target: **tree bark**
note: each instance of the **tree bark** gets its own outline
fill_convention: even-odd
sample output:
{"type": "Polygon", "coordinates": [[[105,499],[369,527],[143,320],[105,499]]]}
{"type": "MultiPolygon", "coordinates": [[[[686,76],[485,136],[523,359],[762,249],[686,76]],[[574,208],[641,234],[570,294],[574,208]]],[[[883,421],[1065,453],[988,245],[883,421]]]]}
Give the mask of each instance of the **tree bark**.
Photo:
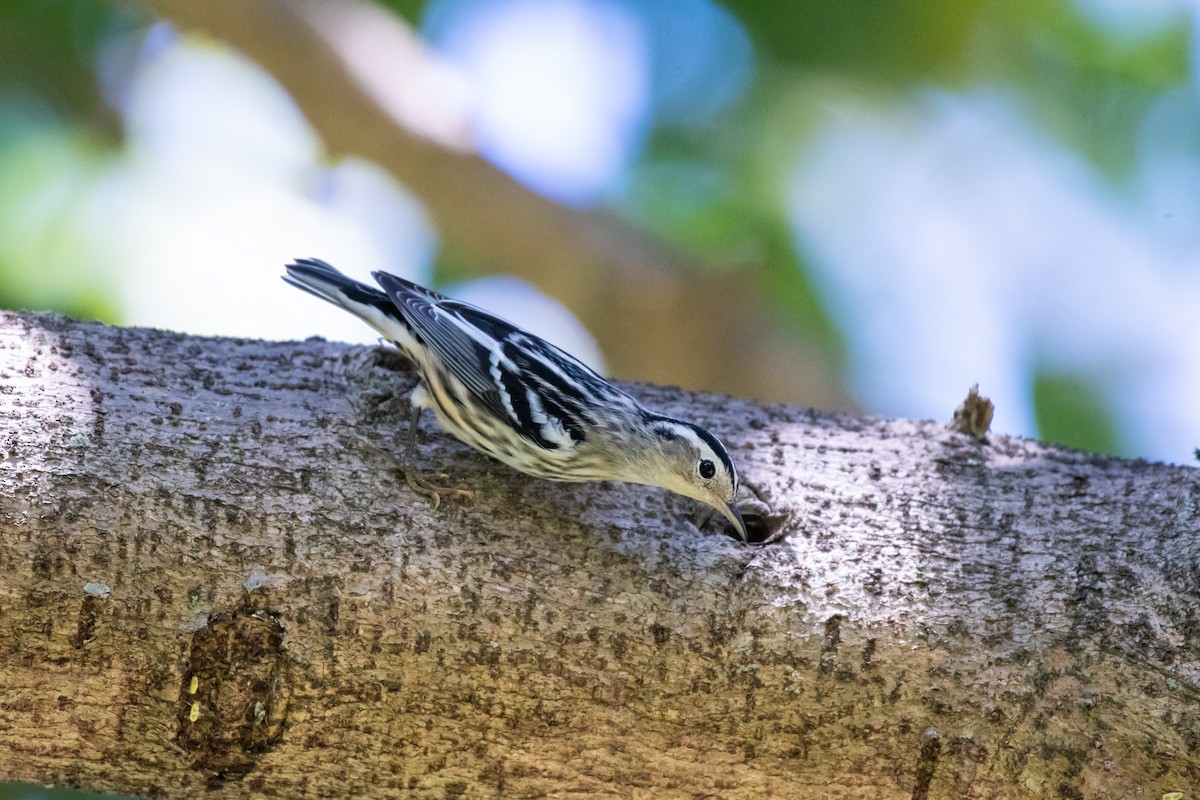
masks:
{"type": "Polygon", "coordinates": [[[415,377],[393,351],[314,341],[281,343],[207,338],[70,321],[55,315],[0,313],[0,777],[159,797],[484,797],[1167,797],[1200,786],[1200,543],[1200,475],[1195,469],[1088,455],[994,434],[985,444],[931,422],[853,418],[646,386],[630,387],[652,406],[709,425],[724,437],[743,472],[756,533],[782,536],[774,545],[746,546],[692,522],[691,503],[643,486],[551,483],[520,475],[423,425],[419,463],[475,496],[434,507],[410,492],[390,453],[407,429],[403,400],[415,377]]]}

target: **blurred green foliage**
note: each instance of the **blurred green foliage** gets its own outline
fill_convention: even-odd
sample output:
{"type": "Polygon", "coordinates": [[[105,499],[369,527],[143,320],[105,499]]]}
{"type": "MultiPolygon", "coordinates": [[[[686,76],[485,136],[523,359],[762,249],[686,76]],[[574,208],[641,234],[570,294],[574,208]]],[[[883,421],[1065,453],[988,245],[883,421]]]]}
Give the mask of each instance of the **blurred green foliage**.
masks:
{"type": "Polygon", "coordinates": [[[105,40],[130,14],[116,6],[91,0],[0,0],[0,96],[7,104],[15,97],[43,106],[61,118],[85,121],[90,128],[115,134],[119,129],[118,116],[103,100],[95,70],[99,49],[105,40]]]}
{"type": "Polygon", "coordinates": [[[1041,438],[1047,441],[1071,447],[1106,453],[1119,453],[1122,449],[1112,412],[1104,398],[1095,388],[1097,382],[1085,376],[1066,374],[1059,372],[1040,372],[1035,375],[1032,388],[1034,410],[1041,438]]]}
{"type": "MultiPolygon", "coordinates": [[[[1017,90],[1045,127],[1114,175],[1130,165],[1137,141],[1135,122],[1156,92],[1185,79],[1188,67],[1188,26],[1168,26],[1160,34],[1130,42],[1113,40],[1086,22],[1068,0],[907,0],[840,2],[817,0],[777,3],[725,0],[755,46],[756,76],[748,92],[714,119],[696,127],[666,126],[652,129],[615,208],[713,268],[759,265],[760,294],[836,360],[844,356],[841,336],[810,283],[772,187],[770,152],[763,156],[763,111],[795,88],[797,76],[836,77],[898,93],[923,85],[960,86],[971,80],[989,82],[1017,90]]],[[[73,315],[119,321],[119,297],[85,222],[93,188],[121,147],[121,117],[105,99],[98,70],[105,41],[145,23],[144,13],[97,0],[0,0],[0,291],[0,306],[59,310],[73,315]]],[[[391,0],[386,4],[417,26],[428,3],[417,0],[391,0]]],[[[1104,446],[1081,429],[1073,439],[1097,448],[1104,446]]],[[[452,254],[441,269],[453,277],[452,254]]]]}
{"type": "Polygon", "coordinates": [[[103,99],[96,68],[102,43],[117,30],[130,28],[137,16],[112,5],[91,0],[1,0],[0,5],[0,307],[49,310],[112,322],[119,321],[118,294],[104,273],[105,260],[93,245],[97,237],[90,205],[102,201],[93,191],[120,150],[120,116],[103,99]]]}
{"type": "Polygon", "coordinates": [[[759,278],[758,292],[763,301],[805,336],[824,348],[831,360],[843,357],[841,336],[819,300],[795,248],[792,233],[774,191],[764,193],[757,173],[761,168],[761,155],[747,136],[744,114],[753,115],[754,109],[739,103],[701,130],[666,129],[655,132],[632,171],[627,194],[617,202],[618,210],[632,223],[652,231],[691,257],[693,263],[709,269],[745,269],[759,278]]]}
{"type": "Polygon", "coordinates": [[[747,28],[763,60],[814,70],[852,73],[866,78],[904,84],[937,76],[945,77],[962,68],[974,25],[987,5],[979,0],[812,0],[783,3],[764,3],[753,0],[726,0],[725,4],[747,28]]]}
{"type": "Polygon", "coordinates": [[[0,106],[0,254],[0,307],[59,311],[72,316],[116,322],[119,317],[115,287],[104,282],[104,254],[96,252],[94,242],[105,234],[96,231],[95,203],[103,201],[98,189],[114,151],[100,143],[86,126],[64,126],[28,108],[0,106]]]}
{"type": "MultiPolygon", "coordinates": [[[[777,195],[780,151],[773,149],[771,126],[786,118],[798,137],[812,114],[812,81],[851,83],[886,98],[929,87],[996,86],[1019,97],[1040,126],[1114,177],[1123,175],[1134,161],[1142,113],[1161,91],[1187,80],[1190,30],[1185,21],[1133,39],[1111,36],[1083,17],[1072,0],[798,0],[782,4],[727,0],[722,5],[738,19],[754,46],[754,74],[744,94],[713,117],[692,125],[652,122],[622,193],[611,201],[615,210],[683,249],[709,270],[754,265],[758,293],[803,335],[820,345],[835,362],[845,358],[843,337],[813,287],[777,195]]],[[[143,11],[97,0],[0,0],[0,306],[57,310],[112,321],[120,320],[120,294],[97,243],[107,232],[87,229],[96,204],[102,204],[105,172],[122,153],[122,119],[107,98],[101,76],[106,42],[139,29],[149,19],[143,11]]],[[[1038,393],[1043,430],[1086,447],[1110,449],[1115,441],[1102,425],[1082,425],[1053,400],[1064,388],[1052,379],[1038,393]]],[[[386,4],[416,27],[430,4],[419,0],[387,0],[386,4]]],[[[446,253],[438,269],[454,277],[454,255],[446,253]]],[[[628,0],[633,8],[669,0],[628,0]]]]}

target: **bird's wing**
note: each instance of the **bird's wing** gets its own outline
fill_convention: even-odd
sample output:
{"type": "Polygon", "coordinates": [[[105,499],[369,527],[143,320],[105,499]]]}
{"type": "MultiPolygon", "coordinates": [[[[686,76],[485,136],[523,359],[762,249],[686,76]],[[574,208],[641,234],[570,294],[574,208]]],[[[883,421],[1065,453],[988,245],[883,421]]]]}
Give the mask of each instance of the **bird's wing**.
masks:
{"type": "Polygon", "coordinates": [[[455,376],[487,409],[529,441],[547,450],[571,449],[586,440],[586,428],[595,425],[597,404],[616,404],[626,408],[637,408],[636,402],[579,361],[553,345],[475,306],[446,298],[403,279],[378,271],[374,276],[427,347],[438,356],[449,373],[455,376]]]}

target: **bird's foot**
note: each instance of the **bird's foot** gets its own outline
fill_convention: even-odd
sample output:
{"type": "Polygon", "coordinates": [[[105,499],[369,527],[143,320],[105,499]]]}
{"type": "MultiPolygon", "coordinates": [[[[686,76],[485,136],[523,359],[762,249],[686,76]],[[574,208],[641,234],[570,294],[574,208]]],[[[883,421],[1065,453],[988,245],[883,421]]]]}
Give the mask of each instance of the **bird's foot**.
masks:
{"type": "MultiPolygon", "coordinates": [[[[403,461],[396,464],[404,474],[408,486],[416,493],[430,500],[436,510],[440,506],[442,495],[457,496],[473,500],[475,494],[468,490],[444,486],[437,486],[426,481],[411,464],[403,461]]],[[[390,451],[378,445],[363,435],[352,431],[350,435],[367,448],[380,454],[395,462],[395,458],[390,451]]],[[[449,480],[449,476],[444,473],[439,473],[438,477],[444,481],[449,480]]],[[[406,455],[411,457],[411,450],[406,450],[406,455]]]]}
{"type": "MultiPolygon", "coordinates": [[[[442,495],[458,496],[474,501],[474,493],[468,490],[451,487],[433,485],[424,479],[413,468],[409,467],[404,469],[406,481],[410,488],[416,493],[430,500],[433,504],[435,511],[440,505],[442,495]]],[[[449,476],[441,472],[438,477],[443,480],[448,480],[449,476]]]]}

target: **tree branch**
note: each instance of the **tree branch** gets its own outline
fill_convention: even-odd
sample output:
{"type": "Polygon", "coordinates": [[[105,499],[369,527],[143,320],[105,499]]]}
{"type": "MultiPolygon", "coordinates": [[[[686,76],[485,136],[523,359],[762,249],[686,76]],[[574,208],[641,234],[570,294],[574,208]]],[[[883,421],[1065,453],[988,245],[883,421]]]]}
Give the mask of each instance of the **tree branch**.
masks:
{"type": "Polygon", "coordinates": [[[411,493],[384,449],[406,431],[401,401],[414,377],[391,351],[319,342],[281,343],[203,338],[69,321],[56,316],[0,313],[0,567],[0,777],[162,797],[415,796],[914,797],[1157,797],[1200,784],[1200,621],[1200,474],[1191,469],[1094,456],[998,436],[983,444],[936,424],[841,417],[641,386],[631,388],[651,405],[711,426],[723,436],[762,504],[759,522],[786,536],[776,546],[745,546],[689,522],[691,503],[640,486],[548,483],[517,474],[424,426],[420,462],[475,492],[475,502],[449,502],[437,511],[411,493]]]}
{"type": "Polygon", "coordinates": [[[433,59],[401,21],[378,7],[350,1],[300,0],[138,0],[183,29],[201,31],[233,45],[268,70],[293,97],[333,154],[362,156],[382,166],[424,201],[447,242],[479,266],[520,276],[569,306],[597,338],[617,375],[829,408],[849,408],[852,404],[819,352],[768,323],[759,302],[748,293],[746,274],[704,274],[660,242],[606,214],[568,209],[532,192],[469,150],[469,121],[431,100],[422,78],[438,71],[433,59]],[[390,59],[384,68],[362,54],[367,52],[390,59]]]}

